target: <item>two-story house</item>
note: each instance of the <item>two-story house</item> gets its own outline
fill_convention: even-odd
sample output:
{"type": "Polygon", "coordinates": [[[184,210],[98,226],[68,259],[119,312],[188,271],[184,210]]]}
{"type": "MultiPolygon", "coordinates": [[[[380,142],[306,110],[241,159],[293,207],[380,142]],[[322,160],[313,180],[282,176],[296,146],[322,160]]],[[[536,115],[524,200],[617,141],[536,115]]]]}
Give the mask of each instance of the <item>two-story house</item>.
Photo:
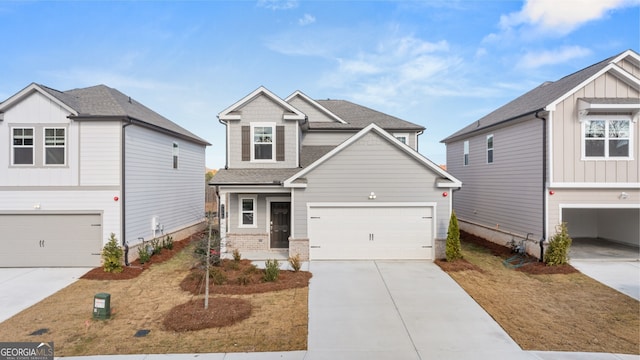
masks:
{"type": "Polygon", "coordinates": [[[237,249],[241,252],[280,252],[286,255],[298,254],[304,259],[434,259],[434,239],[445,239],[451,210],[451,190],[461,186],[459,181],[417,151],[418,137],[425,129],[421,126],[344,100],[313,100],[298,90],[283,100],[265,88],[261,87],[218,114],[219,121],[226,127],[226,167],[219,170],[209,183],[217,187],[220,206],[220,231],[223,252],[237,249]]]}
{"type": "MultiPolygon", "coordinates": [[[[180,238],[198,230],[204,221],[204,174],[206,141],[188,131],[115,89],[102,85],[66,91],[58,91],[39,84],[31,84],[0,104],[0,248],[0,267],[97,266],[101,263],[100,252],[112,232],[132,249],[142,241],[168,233],[180,238]]],[[[136,257],[137,252],[131,252],[130,258],[136,257]]]]}
{"type": "MultiPolygon", "coordinates": [[[[504,244],[513,238],[548,239],[555,234],[557,225],[566,222],[570,236],[609,240],[638,247],[640,240],[640,132],[638,122],[640,107],[640,56],[634,50],[628,50],[553,82],[546,82],[442,140],[447,147],[447,169],[464,183],[465,187],[454,193],[453,205],[463,229],[504,244]]],[[[539,255],[539,244],[529,243],[528,252],[539,255]]]]}

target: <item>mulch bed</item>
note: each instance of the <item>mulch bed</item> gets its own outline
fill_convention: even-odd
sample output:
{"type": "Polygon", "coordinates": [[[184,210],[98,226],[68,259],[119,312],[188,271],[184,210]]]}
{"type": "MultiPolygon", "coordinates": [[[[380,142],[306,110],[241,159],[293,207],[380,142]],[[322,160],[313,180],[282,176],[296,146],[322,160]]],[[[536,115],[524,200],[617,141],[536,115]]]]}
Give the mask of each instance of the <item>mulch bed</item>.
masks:
{"type": "MultiPolygon", "coordinates": [[[[553,266],[548,266],[532,256],[528,255],[526,258],[527,264],[516,268],[514,270],[536,275],[567,274],[580,272],[569,264],[553,266]]],[[[514,252],[509,247],[492,242],[478,236],[462,231],[460,231],[461,241],[475,244],[489,250],[492,255],[507,259],[513,256],[514,252]]]]}
{"type": "Polygon", "coordinates": [[[472,271],[485,272],[481,268],[471,263],[464,259],[459,259],[449,262],[444,259],[438,259],[434,261],[441,269],[447,272],[468,271],[472,271]]]}
{"type": "Polygon", "coordinates": [[[234,324],[249,317],[252,311],[252,306],[249,300],[235,298],[215,297],[209,299],[208,309],[204,309],[204,299],[195,299],[170,309],[163,322],[164,329],[180,332],[200,330],[208,328],[229,326],[234,324]]]}
{"type": "MultiPolygon", "coordinates": [[[[237,264],[234,260],[224,259],[220,266],[211,266],[210,272],[222,273],[224,280],[215,285],[212,278],[217,275],[210,275],[209,289],[211,294],[217,294],[238,295],[262,293],[289,289],[294,288],[303,288],[308,286],[312,273],[305,271],[300,271],[296,272],[288,270],[280,270],[278,279],[273,282],[267,282],[263,280],[264,271],[255,267],[249,260],[241,260],[237,264]]],[[[181,282],[180,287],[184,290],[196,295],[204,294],[205,286],[204,279],[206,275],[204,270],[200,269],[192,269],[191,273],[181,282]]]]}
{"type": "MultiPolygon", "coordinates": [[[[193,237],[189,237],[178,241],[174,241],[172,250],[163,249],[160,254],[152,255],[149,261],[141,265],[138,259],[134,261],[128,266],[124,266],[122,273],[113,273],[105,272],[102,267],[98,267],[91,270],[80,278],[82,279],[95,280],[126,280],[134,278],[140,275],[144,270],[148,269],[151,265],[161,263],[170,259],[179,252],[191,243],[193,237]]],[[[131,249],[129,255],[133,255],[131,249]]]]}

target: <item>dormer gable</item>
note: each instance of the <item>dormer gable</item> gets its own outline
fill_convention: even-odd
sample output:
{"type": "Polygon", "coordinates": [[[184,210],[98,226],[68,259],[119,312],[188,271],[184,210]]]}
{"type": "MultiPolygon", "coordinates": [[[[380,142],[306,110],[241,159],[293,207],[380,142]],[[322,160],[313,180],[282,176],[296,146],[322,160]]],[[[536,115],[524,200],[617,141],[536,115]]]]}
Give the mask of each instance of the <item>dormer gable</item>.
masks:
{"type": "MultiPolygon", "coordinates": [[[[0,104],[0,114],[4,113],[5,111],[19,103],[31,95],[36,92],[39,93],[68,112],[73,115],[78,115],[78,112],[68,104],[61,99],[65,94],[57,92],[59,96],[53,96],[56,91],[35,83],[32,83],[0,104]]],[[[2,118],[0,115],[0,121],[2,118]]]]}
{"type": "Polygon", "coordinates": [[[264,96],[282,108],[283,112],[283,120],[293,120],[302,121],[306,119],[306,115],[302,112],[273,93],[261,85],[259,88],[235,103],[218,114],[218,118],[222,121],[242,120],[242,109],[250,103],[260,97],[264,96]]]}
{"type": "Polygon", "coordinates": [[[302,110],[306,114],[308,115],[310,122],[336,122],[342,124],[346,124],[347,122],[323,106],[300,91],[298,90],[285,99],[286,102],[302,110]]]}

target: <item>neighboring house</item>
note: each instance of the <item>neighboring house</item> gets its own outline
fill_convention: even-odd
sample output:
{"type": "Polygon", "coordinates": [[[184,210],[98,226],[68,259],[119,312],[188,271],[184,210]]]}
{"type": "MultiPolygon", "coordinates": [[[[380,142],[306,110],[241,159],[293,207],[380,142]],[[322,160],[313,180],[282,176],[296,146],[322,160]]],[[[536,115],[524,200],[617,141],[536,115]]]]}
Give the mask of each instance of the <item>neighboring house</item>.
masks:
{"type": "MultiPolygon", "coordinates": [[[[462,229],[505,243],[513,238],[548,239],[556,233],[557,225],[566,221],[570,236],[606,239],[638,246],[640,241],[640,133],[638,121],[640,106],[640,56],[631,49],[553,82],[547,82],[519,97],[443,140],[447,149],[447,169],[464,183],[464,187],[454,193],[453,204],[462,229]]],[[[529,243],[528,251],[539,256],[539,244],[529,243]]]]}
{"type": "Polygon", "coordinates": [[[298,254],[304,259],[434,259],[434,239],[445,239],[451,210],[451,190],[461,186],[459,181],[417,152],[418,136],[424,131],[423,127],[347,101],[337,100],[313,100],[298,91],[283,100],[262,86],[219,114],[219,121],[226,126],[226,167],[219,170],[209,184],[217,186],[220,204],[220,228],[223,251],[278,251],[290,255],[298,254]]]}
{"type": "MultiPolygon", "coordinates": [[[[63,266],[99,266],[101,262],[100,252],[112,232],[120,242],[127,242],[132,248],[141,242],[163,234],[174,234],[178,238],[196,231],[203,222],[205,189],[204,176],[206,141],[177,125],[115,89],[102,85],[62,92],[33,83],[0,104],[0,223],[0,267],[63,266]]],[[[131,259],[137,251],[129,254],[131,259]]]]}

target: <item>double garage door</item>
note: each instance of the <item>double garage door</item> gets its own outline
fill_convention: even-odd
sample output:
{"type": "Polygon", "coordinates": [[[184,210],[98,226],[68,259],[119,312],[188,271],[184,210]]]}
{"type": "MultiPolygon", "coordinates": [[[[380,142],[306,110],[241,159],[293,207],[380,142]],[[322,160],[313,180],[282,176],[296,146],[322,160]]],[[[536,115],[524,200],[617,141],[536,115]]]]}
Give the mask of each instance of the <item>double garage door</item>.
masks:
{"type": "Polygon", "coordinates": [[[0,267],[62,267],[73,266],[92,267],[100,265],[100,253],[102,246],[102,218],[100,214],[0,214],[0,246],[2,250],[0,254],[0,267]]]}
{"type": "Polygon", "coordinates": [[[308,228],[310,259],[314,260],[333,259],[433,259],[433,207],[425,206],[366,206],[309,206],[308,228]]]}

